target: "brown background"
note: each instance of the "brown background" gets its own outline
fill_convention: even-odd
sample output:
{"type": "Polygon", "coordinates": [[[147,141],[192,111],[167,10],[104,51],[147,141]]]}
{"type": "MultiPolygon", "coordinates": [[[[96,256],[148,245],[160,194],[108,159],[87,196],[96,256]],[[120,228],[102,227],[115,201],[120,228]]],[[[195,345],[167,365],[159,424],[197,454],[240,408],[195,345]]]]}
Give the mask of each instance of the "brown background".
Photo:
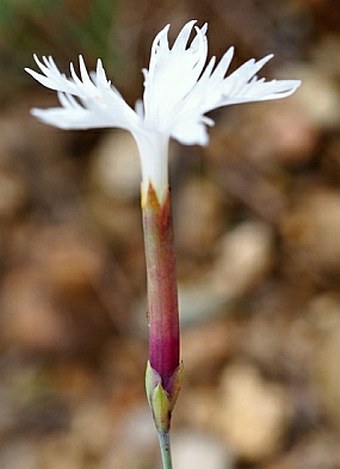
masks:
{"type": "Polygon", "coordinates": [[[42,125],[29,116],[30,107],[56,105],[55,94],[43,88],[22,72],[24,66],[33,66],[32,53],[53,55],[62,70],[81,53],[92,68],[98,55],[103,58],[109,76],[131,105],[142,93],[141,67],[147,65],[152,37],[170,21],[172,38],[189,18],[209,22],[209,52],[219,57],[233,43],[237,50],[232,69],[250,57],[258,58],[272,52],[276,55],[262,73],[266,77],[303,79],[302,88],[288,100],[224,108],[211,115],[216,121],[208,148],[171,145],[171,174],[183,331],[182,349],[185,366],[185,383],[174,414],[173,433],[175,468],[335,469],[340,467],[340,191],[339,2],[328,0],[242,0],[110,2],[99,0],[20,2],[2,0],[0,8],[0,215],[0,468],[5,469],[159,469],[158,449],[143,390],[143,376],[147,353],[147,329],[145,317],[145,277],[139,201],[139,168],[135,148],[128,135],[115,131],[64,132],[42,125]]]}

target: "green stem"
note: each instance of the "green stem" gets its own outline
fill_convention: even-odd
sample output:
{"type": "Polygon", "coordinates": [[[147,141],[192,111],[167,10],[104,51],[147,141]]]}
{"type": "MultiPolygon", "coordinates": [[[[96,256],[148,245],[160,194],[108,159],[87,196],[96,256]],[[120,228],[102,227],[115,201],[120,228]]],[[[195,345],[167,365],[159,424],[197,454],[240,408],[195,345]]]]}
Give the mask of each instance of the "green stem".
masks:
{"type": "Polygon", "coordinates": [[[170,433],[169,431],[165,431],[163,432],[158,432],[159,443],[160,447],[162,460],[163,468],[164,469],[172,469],[172,459],[171,455],[170,438],[170,433]]]}

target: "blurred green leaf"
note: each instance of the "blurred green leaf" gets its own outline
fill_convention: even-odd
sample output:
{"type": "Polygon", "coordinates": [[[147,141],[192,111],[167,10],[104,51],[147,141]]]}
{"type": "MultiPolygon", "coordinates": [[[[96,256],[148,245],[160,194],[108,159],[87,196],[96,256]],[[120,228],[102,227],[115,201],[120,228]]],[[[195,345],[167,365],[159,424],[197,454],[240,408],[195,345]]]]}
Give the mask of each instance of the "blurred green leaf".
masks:
{"type": "MultiPolygon", "coordinates": [[[[117,0],[108,1],[103,0],[0,0],[0,80],[8,87],[14,88],[24,80],[23,67],[29,65],[33,53],[50,55],[54,56],[61,66],[75,60],[79,53],[84,54],[88,63],[92,68],[96,58],[101,57],[106,61],[106,67],[110,70],[118,55],[109,40],[112,30],[117,27],[117,0]]],[[[7,93],[8,89],[2,88],[1,92],[7,93]]]]}

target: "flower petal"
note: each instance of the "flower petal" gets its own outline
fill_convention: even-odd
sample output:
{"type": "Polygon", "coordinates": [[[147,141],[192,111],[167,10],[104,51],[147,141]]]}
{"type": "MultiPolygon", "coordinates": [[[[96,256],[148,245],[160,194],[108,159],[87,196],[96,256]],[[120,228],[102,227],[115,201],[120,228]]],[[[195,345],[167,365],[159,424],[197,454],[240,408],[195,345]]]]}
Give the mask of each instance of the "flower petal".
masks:
{"type": "Polygon", "coordinates": [[[257,79],[256,74],[273,56],[268,55],[258,61],[251,59],[242,65],[227,77],[225,76],[233,56],[234,48],[229,48],[213,71],[215,61],[214,56],[210,61],[190,92],[186,95],[178,105],[176,117],[171,130],[171,136],[184,143],[188,142],[202,144],[204,133],[199,128],[204,124],[202,118],[204,114],[214,109],[227,105],[284,98],[294,93],[301,83],[299,80],[277,80],[267,81],[263,78],[257,79]],[[183,129],[186,125],[187,130],[186,135],[183,129]],[[189,122],[191,118],[191,126],[189,122]]]}
{"type": "Polygon", "coordinates": [[[172,49],[173,53],[179,53],[185,51],[187,47],[189,38],[193,27],[196,22],[196,20],[192,20],[188,22],[187,22],[182,29],[178,35],[173,45],[172,49]]]}
{"type": "Polygon", "coordinates": [[[145,79],[144,84],[144,94],[143,98],[145,113],[145,121],[148,126],[157,128],[161,131],[168,131],[172,124],[183,99],[187,96],[196,84],[198,79],[202,72],[206,61],[207,53],[206,25],[201,28],[195,28],[196,35],[190,44],[188,43],[195,21],[190,21],[183,27],[173,45],[170,49],[167,36],[169,28],[167,25],[156,37],[152,47],[149,69],[143,71],[145,79]]]}
{"type": "Polygon", "coordinates": [[[62,75],[57,68],[52,57],[43,57],[43,61],[42,63],[34,53],[34,59],[43,74],[39,74],[39,73],[29,68],[25,68],[25,71],[31,75],[35,79],[44,86],[51,89],[66,92],[70,92],[70,82],[63,73],[62,75]]]}
{"type": "Polygon", "coordinates": [[[106,75],[100,60],[98,60],[96,70],[91,76],[88,72],[83,57],[79,55],[80,78],[76,73],[72,62],[70,66],[71,79],[60,72],[52,58],[43,57],[43,63],[35,55],[35,60],[42,73],[42,75],[30,69],[25,70],[35,79],[48,88],[57,90],[61,107],[46,109],[35,109],[31,112],[43,122],[65,129],[81,129],[107,127],[117,127],[132,131],[141,126],[141,119],[128,105],[117,91],[106,78],[106,75]]]}

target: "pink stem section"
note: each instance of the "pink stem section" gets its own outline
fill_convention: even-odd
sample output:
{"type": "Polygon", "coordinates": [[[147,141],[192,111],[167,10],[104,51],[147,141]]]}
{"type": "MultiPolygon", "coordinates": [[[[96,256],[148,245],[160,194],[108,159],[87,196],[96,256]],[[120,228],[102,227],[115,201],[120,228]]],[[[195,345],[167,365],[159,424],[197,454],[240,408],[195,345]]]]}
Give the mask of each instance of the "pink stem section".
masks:
{"type": "Polygon", "coordinates": [[[169,190],[163,202],[160,204],[153,186],[149,184],[147,195],[142,205],[147,277],[149,334],[149,358],[151,367],[160,375],[164,389],[169,390],[173,373],[178,368],[180,359],[180,343],[178,305],[177,285],[176,280],[176,269],[169,190]]]}

